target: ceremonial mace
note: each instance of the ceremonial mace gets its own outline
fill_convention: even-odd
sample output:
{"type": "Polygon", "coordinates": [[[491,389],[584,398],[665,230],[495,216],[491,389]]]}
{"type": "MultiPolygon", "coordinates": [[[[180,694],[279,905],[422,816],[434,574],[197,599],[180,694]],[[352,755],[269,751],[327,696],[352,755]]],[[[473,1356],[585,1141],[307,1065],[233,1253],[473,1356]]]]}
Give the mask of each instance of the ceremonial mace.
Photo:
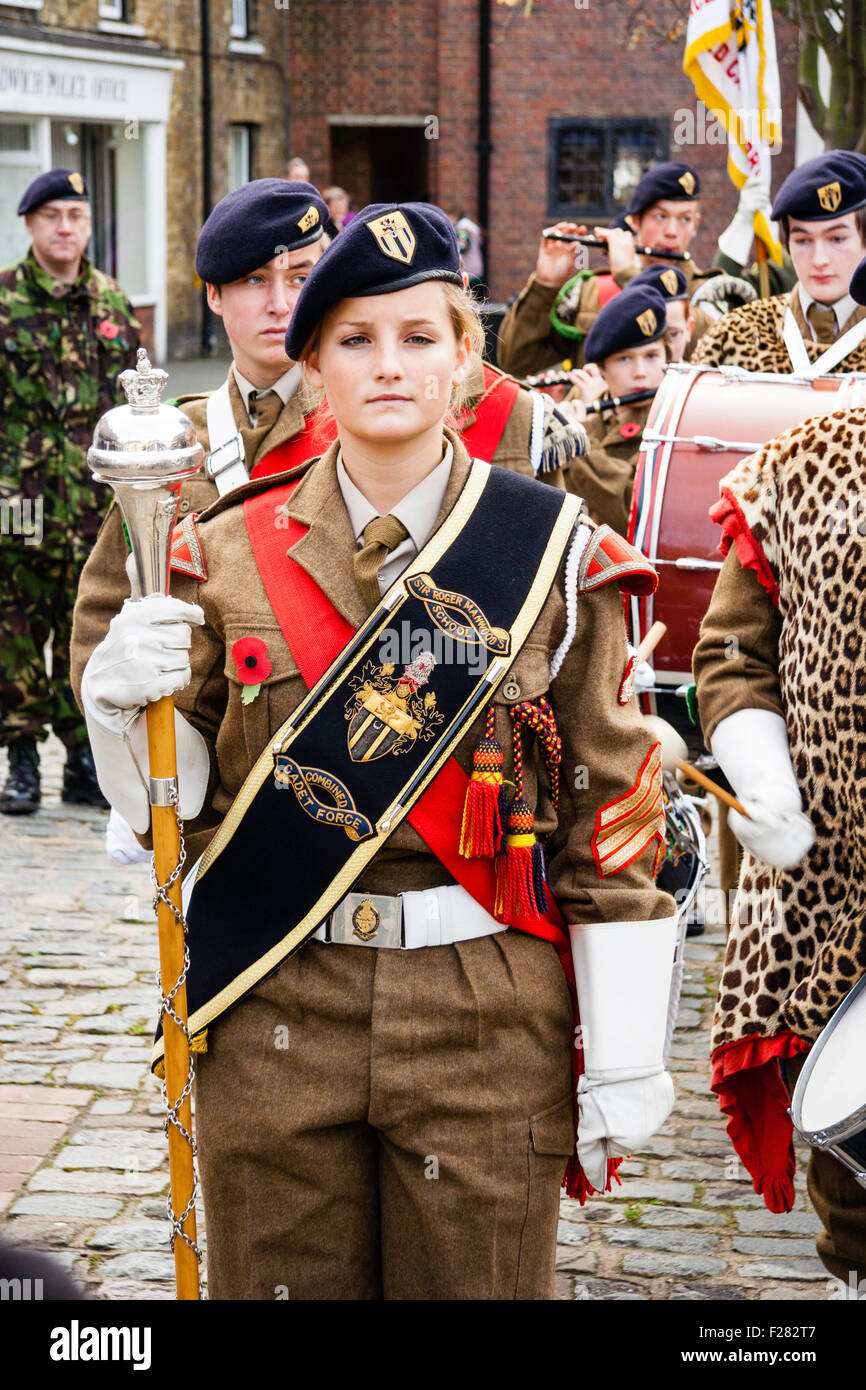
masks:
{"type": "MultiPolygon", "coordinates": [[[[167,696],[146,706],[150,775],[149,786],[154,846],[153,876],[160,952],[160,1014],[164,1032],[166,1128],[169,1146],[171,1245],[174,1254],[177,1296],[181,1301],[200,1298],[199,1251],[196,1241],[195,1206],[196,1186],[190,1098],[192,1079],[185,982],[188,960],[179,876],[184,859],[179,813],[173,696],[167,696]]],[[[122,512],[137,569],[141,597],[168,593],[171,540],[176,519],[181,483],[199,472],[205,455],[188,418],[178,409],[159,400],[168,377],[163,370],[153,369],[144,349],[138,349],[136,369],[124,371],[118,378],[129,403],[109,410],[99,419],[87,460],[95,480],[112,486],[122,512]]]]}

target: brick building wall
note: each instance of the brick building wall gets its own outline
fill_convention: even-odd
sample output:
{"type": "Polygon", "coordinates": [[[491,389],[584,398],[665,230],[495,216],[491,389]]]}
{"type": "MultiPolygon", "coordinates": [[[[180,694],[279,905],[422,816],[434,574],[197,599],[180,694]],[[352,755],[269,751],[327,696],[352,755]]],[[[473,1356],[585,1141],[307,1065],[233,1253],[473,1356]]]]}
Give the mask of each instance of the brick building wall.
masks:
{"type": "MultiPolygon", "coordinates": [[[[44,0],[40,10],[22,9],[0,2],[0,32],[55,45],[116,51],[119,64],[129,55],[140,54],[179,59],[185,66],[174,73],[167,131],[165,206],[167,243],[168,357],[192,356],[200,349],[202,318],[201,288],[194,271],[194,250],[203,215],[201,60],[200,0],[129,0],[126,25],[101,25],[98,0],[44,0]]],[[[286,8],[274,0],[248,0],[250,38],[245,44],[231,37],[232,0],[209,0],[212,101],[212,204],[229,190],[230,127],[243,124],[252,130],[252,177],[281,175],[286,168],[288,130],[288,86],[286,71],[289,51],[286,8]]]]}
{"type": "MultiPolygon", "coordinates": [[[[494,298],[507,298],[520,289],[533,265],[538,232],[548,220],[548,123],[551,118],[668,117],[668,157],[691,163],[701,176],[703,221],[693,252],[700,265],[711,262],[717,237],[733,213],[737,197],[726,172],[725,147],[706,143],[705,123],[695,121],[695,132],[703,141],[678,148],[674,140],[678,112],[696,112],[695,90],[682,72],[683,43],[644,43],[629,52],[622,41],[621,20],[614,0],[588,0],[587,8],[577,8],[573,0],[536,0],[528,18],[522,6],[491,5],[491,131],[488,283],[494,298]]],[[[368,196],[382,196],[359,161],[355,188],[345,144],[340,148],[339,179],[331,155],[334,144],[334,114],[355,119],[436,115],[439,138],[429,140],[426,176],[429,196],[448,209],[477,217],[478,65],[479,2],[472,0],[296,0],[288,16],[292,100],[291,146],[310,161],[313,179],[322,186],[335,180],[347,187],[359,207],[368,196]]],[[[796,32],[776,17],[776,36],[780,59],[785,145],[774,161],[774,188],[793,168],[796,89],[796,32]]]]}

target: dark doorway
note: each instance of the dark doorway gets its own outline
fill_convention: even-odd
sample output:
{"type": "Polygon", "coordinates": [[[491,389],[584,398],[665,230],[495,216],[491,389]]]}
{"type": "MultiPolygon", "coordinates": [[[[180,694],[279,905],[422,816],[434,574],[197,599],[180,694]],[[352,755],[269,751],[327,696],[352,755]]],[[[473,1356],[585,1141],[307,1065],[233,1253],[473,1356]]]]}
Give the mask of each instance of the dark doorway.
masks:
{"type": "Polygon", "coordinates": [[[333,183],[345,189],[350,195],[353,209],[357,210],[369,203],[429,200],[427,169],[427,142],[423,126],[351,126],[331,126],[331,175],[333,183]]]}

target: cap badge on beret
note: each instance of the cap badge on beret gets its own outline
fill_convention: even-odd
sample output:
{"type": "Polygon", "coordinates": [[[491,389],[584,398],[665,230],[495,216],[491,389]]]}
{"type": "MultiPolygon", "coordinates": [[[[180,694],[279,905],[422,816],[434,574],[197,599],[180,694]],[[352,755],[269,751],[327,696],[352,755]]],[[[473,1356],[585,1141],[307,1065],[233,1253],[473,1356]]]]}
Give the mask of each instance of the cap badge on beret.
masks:
{"type": "Polygon", "coordinates": [[[311,204],[308,209],[298,221],[297,226],[302,233],[306,233],[318,224],[320,219],[318,210],[311,204]]]}
{"type": "Polygon", "coordinates": [[[404,214],[399,209],[369,221],[366,225],[384,254],[408,266],[413,261],[417,245],[415,236],[404,214]]]}
{"type": "Polygon", "coordinates": [[[822,208],[831,213],[835,211],[839,206],[842,200],[842,192],[840,183],[837,181],[817,188],[817,194],[819,202],[822,208]]]}
{"type": "Polygon", "coordinates": [[[687,195],[691,195],[695,189],[695,178],[692,172],[687,169],[683,174],[679,176],[678,181],[687,195]]]}
{"type": "Polygon", "coordinates": [[[676,273],[673,269],[668,268],[662,271],[659,277],[662,283],[672,297],[678,293],[678,279],[676,273]]]}
{"type": "Polygon", "coordinates": [[[652,309],[647,309],[637,316],[636,322],[642,333],[648,337],[655,333],[658,325],[658,323],[655,313],[652,309]]]}
{"type": "Polygon", "coordinates": [[[84,182],[80,172],[74,171],[68,175],[70,184],[77,195],[82,195],[84,192],[84,182]]]}

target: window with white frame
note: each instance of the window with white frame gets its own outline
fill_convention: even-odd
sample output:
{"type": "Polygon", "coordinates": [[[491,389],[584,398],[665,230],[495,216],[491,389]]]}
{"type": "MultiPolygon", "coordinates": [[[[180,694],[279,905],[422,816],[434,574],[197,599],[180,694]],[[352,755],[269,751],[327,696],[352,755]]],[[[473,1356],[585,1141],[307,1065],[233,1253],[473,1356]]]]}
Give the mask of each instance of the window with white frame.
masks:
{"type": "Polygon", "coordinates": [[[130,14],[131,0],[99,0],[99,18],[119,22],[129,22],[130,14]]]}
{"type": "Polygon", "coordinates": [[[229,182],[228,191],[232,191],[249,182],[252,176],[252,146],[253,134],[251,126],[238,124],[230,127],[229,168],[229,182]]]}
{"type": "Polygon", "coordinates": [[[231,38],[247,38],[250,34],[250,16],[249,11],[250,7],[249,0],[232,0],[232,17],[230,31],[231,38]]]}
{"type": "Polygon", "coordinates": [[[30,239],[22,218],[17,216],[17,207],[25,190],[44,168],[49,167],[40,146],[39,132],[36,120],[2,119],[0,123],[0,267],[18,260],[27,251],[30,239]]]}

